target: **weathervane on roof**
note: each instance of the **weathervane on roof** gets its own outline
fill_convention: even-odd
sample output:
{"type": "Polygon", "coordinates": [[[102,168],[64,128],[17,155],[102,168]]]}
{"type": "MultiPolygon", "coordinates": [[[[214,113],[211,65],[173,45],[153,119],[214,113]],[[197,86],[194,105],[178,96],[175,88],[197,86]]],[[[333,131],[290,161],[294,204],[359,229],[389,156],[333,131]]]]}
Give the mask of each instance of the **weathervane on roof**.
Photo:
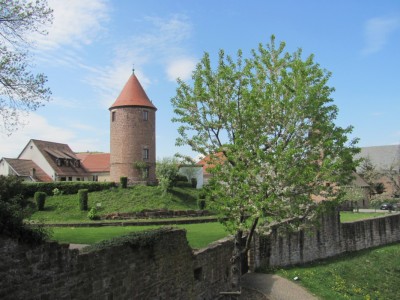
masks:
{"type": "Polygon", "coordinates": [[[134,67],[134,64],[132,64],[132,73],[133,75],[135,71],[134,67]]]}

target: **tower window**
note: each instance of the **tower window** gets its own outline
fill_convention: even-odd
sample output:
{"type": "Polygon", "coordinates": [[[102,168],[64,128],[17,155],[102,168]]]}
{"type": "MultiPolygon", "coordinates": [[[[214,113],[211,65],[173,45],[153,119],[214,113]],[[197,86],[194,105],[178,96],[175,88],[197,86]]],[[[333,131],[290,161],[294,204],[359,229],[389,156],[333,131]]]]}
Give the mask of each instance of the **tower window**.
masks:
{"type": "Polygon", "coordinates": [[[149,167],[147,167],[143,169],[142,177],[145,179],[148,179],[149,177],[149,167]]]}
{"type": "Polygon", "coordinates": [[[116,118],[116,112],[114,111],[112,111],[112,117],[111,115],[112,122],[114,122],[116,118]]]}
{"type": "Polygon", "coordinates": [[[145,159],[145,160],[149,159],[149,149],[143,149],[142,152],[143,159],[145,159]]]}
{"type": "Polygon", "coordinates": [[[147,110],[143,110],[143,120],[146,121],[148,120],[148,111],[147,110]]]}

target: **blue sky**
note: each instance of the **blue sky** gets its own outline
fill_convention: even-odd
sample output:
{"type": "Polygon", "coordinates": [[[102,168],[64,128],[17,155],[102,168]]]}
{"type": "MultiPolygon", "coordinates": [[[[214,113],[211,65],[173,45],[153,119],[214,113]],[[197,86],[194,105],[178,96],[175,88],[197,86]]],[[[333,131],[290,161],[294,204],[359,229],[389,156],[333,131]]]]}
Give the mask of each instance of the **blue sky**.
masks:
{"type": "Polygon", "coordinates": [[[233,55],[241,48],[246,55],[260,43],[266,44],[273,33],[278,41],[285,41],[290,52],[302,47],[305,56],[314,53],[316,62],[333,73],[329,85],[335,87],[334,102],[339,108],[338,125],[343,126],[354,125],[353,137],[360,138],[359,146],[387,145],[400,143],[400,0],[366,1],[328,1],[314,0],[294,1],[266,1],[207,0],[165,1],[49,0],[55,19],[47,37],[32,36],[36,44],[34,51],[35,72],[44,72],[48,77],[48,84],[53,92],[52,101],[26,117],[26,125],[9,136],[0,131],[0,157],[17,157],[30,138],[40,139],[69,144],[74,151],[109,151],[109,107],[115,100],[131,73],[133,63],[136,74],[150,98],[157,107],[157,158],[171,156],[177,152],[195,156],[188,148],[179,148],[175,146],[178,125],[171,122],[173,111],[170,100],[175,94],[177,76],[189,81],[191,72],[205,51],[215,58],[220,48],[233,55]]]}

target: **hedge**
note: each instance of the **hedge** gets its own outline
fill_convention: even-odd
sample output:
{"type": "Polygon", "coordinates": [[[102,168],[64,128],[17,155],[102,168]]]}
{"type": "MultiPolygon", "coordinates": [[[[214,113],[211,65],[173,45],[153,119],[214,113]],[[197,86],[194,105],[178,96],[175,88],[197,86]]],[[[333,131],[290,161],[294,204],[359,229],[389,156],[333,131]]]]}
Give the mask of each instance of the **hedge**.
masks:
{"type": "Polygon", "coordinates": [[[89,192],[98,191],[109,189],[116,186],[114,182],[93,182],[85,181],[87,182],[79,181],[71,181],[67,182],[63,181],[56,181],[54,182],[23,182],[22,189],[22,194],[26,197],[33,197],[36,191],[43,192],[49,195],[53,195],[53,190],[56,188],[60,190],[64,194],[75,194],[81,189],[87,189],[89,192]]]}
{"type": "Polygon", "coordinates": [[[42,192],[35,192],[34,196],[35,202],[36,200],[37,207],[39,211],[43,211],[44,209],[46,197],[47,196],[46,193],[42,192]]]}
{"type": "Polygon", "coordinates": [[[86,189],[80,189],[78,192],[79,206],[80,210],[85,211],[89,210],[88,209],[88,190],[86,189]]]}

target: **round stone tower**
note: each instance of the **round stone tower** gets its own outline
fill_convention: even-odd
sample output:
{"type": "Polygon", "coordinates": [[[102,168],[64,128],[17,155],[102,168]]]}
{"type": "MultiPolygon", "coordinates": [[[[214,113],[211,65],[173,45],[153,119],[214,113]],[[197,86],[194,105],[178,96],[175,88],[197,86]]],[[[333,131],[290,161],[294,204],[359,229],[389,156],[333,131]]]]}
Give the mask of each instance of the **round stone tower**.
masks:
{"type": "Polygon", "coordinates": [[[110,176],[112,181],[119,182],[121,176],[127,177],[130,184],[139,182],[156,183],[155,171],[156,153],[155,126],[156,124],[156,108],[149,99],[137,78],[133,72],[117,99],[109,109],[110,111],[110,176]]]}

